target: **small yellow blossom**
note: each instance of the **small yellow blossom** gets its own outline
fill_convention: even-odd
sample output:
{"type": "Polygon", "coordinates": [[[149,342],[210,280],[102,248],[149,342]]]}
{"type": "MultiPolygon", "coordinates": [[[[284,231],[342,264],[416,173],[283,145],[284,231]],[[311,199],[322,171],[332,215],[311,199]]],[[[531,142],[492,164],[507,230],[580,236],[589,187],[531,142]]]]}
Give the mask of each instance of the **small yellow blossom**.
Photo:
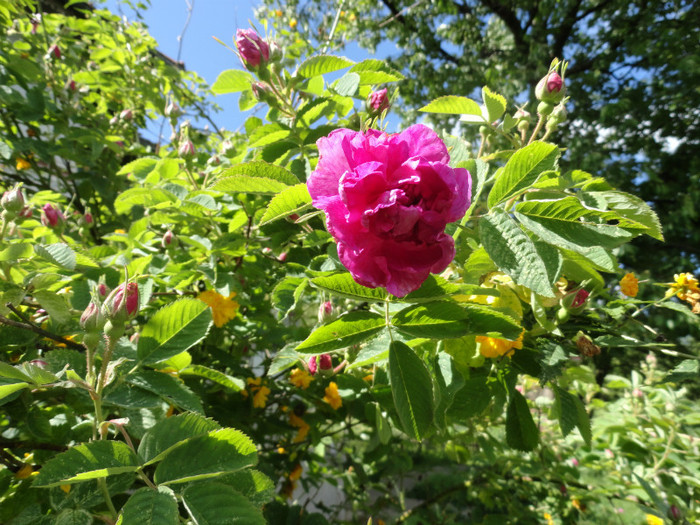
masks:
{"type": "Polygon", "coordinates": [[[31,164],[28,160],[21,157],[18,157],[16,161],[16,167],[17,171],[19,171],[31,168],[31,164]]]}
{"type": "Polygon", "coordinates": [[[298,428],[297,433],[293,439],[292,443],[299,443],[305,440],[305,439],[308,434],[310,427],[302,418],[298,416],[293,412],[291,412],[289,418],[289,422],[291,426],[298,428]]]}
{"type": "Polygon", "coordinates": [[[372,373],[363,377],[363,380],[367,382],[373,382],[374,378],[374,374],[372,373]]]}
{"type": "Polygon", "coordinates": [[[213,290],[206,290],[196,297],[211,307],[214,323],[217,327],[221,327],[236,316],[239,306],[237,302],[231,299],[236,296],[236,292],[231,292],[227,298],[213,290]]]}
{"type": "Polygon", "coordinates": [[[301,464],[297,464],[294,468],[289,474],[289,478],[291,481],[295,481],[299,480],[302,474],[303,470],[301,464]]]}
{"type": "MultiPolygon", "coordinates": [[[[65,348],[67,347],[66,343],[57,342],[53,340],[48,338],[43,338],[47,341],[51,342],[58,348],[65,348]]],[[[77,334],[75,334],[64,337],[65,341],[66,340],[75,342],[79,337],[77,334]]]]}
{"type": "Polygon", "coordinates": [[[331,406],[335,411],[342,406],[342,399],[338,392],[338,388],[336,382],[330,382],[328,386],[325,390],[325,395],[323,400],[331,406]]]}
{"type": "Polygon", "coordinates": [[[15,475],[16,480],[17,479],[26,479],[32,475],[34,471],[32,465],[28,464],[24,464],[17,472],[15,475]]]}
{"type": "Polygon", "coordinates": [[[661,518],[655,515],[650,514],[646,514],[646,517],[647,525],[663,525],[665,521],[661,518]]]}
{"type": "Polygon", "coordinates": [[[314,378],[305,370],[295,368],[291,373],[289,378],[291,383],[297,387],[303,389],[307,389],[314,378]]]}
{"type": "Polygon", "coordinates": [[[279,448],[278,446],[277,453],[280,454],[286,454],[287,452],[285,448],[280,446],[279,448]]]}
{"type": "Polygon", "coordinates": [[[65,492],[67,494],[71,492],[72,486],[71,484],[63,484],[59,486],[61,490],[65,492]]]}
{"type": "Polygon", "coordinates": [[[476,336],[476,342],[480,344],[479,352],[485,357],[490,358],[499,357],[505,355],[510,356],[514,353],[514,349],[522,349],[522,345],[524,333],[523,330],[516,341],[512,341],[504,339],[484,336],[476,336]]]}
{"type": "Polygon", "coordinates": [[[635,273],[626,273],[624,277],[620,281],[620,286],[621,292],[625,295],[629,297],[636,297],[638,293],[638,280],[634,274],[635,273]]]}
{"type": "Polygon", "coordinates": [[[283,15],[283,11],[279,9],[276,9],[275,12],[275,14],[277,17],[281,17],[283,15]]]}
{"type": "Polygon", "coordinates": [[[579,500],[577,499],[572,499],[571,501],[573,507],[580,511],[583,511],[583,506],[579,500]]]}
{"type": "Polygon", "coordinates": [[[289,23],[290,28],[293,29],[297,26],[297,20],[295,19],[291,19],[289,23]]]}
{"type": "Polygon", "coordinates": [[[261,386],[258,390],[254,395],[253,400],[253,408],[265,408],[267,402],[267,398],[270,393],[270,389],[265,386],[261,386]]]}
{"type": "Polygon", "coordinates": [[[681,300],[687,302],[691,305],[693,313],[700,314],[700,290],[699,283],[692,273],[683,273],[674,275],[675,282],[666,284],[671,287],[666,294],[666,298],[675,295],[681,300]]]}
{"type": "Polygon", "coordinates": [[[115,228],[114,233],[121,234],[126,234],[126,231],[123,229],[116,229],[115,228]]]}
{"type": "Polygon", "coordinates": [[[554,523],[550,514],[546,512],[545,512],[543,516],[547,521],[547,525],[554,525],[554,523]]]}

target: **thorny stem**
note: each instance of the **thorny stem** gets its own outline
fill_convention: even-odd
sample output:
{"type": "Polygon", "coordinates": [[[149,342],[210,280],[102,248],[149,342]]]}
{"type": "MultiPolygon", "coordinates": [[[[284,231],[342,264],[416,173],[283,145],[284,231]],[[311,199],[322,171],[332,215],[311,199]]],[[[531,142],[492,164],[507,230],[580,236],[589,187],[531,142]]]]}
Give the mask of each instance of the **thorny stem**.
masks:
{"type": "Polygon", "coordinates": [[[75,342],[52,333],[32,324],[15,321],[0,315],[0,324],[3,324],[31,331],[44,337],[64,344],[68,347],[78,350],[83,350],[83,346],[75,342]]]}

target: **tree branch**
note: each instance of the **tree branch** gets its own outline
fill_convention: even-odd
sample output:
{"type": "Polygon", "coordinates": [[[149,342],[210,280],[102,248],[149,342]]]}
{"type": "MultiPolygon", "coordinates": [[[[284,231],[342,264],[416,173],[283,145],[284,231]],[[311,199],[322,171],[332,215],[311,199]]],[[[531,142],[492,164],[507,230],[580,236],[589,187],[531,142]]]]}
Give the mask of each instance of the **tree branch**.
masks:
{"type": "MultiPolygon", "coordinates": [[[[60,336],[47,331],[30,323],[25,323],[12,320],[0,315],[0,324],[4,324],[10,326],[34,332],[44,337],[58,342],[64,344],[68,347],[78,350],[84,350],[84,347],[80,344],[60,336]]],[[[15,311],[14,307],[8,303],[6,306],[14,311],[15,311]]]]}

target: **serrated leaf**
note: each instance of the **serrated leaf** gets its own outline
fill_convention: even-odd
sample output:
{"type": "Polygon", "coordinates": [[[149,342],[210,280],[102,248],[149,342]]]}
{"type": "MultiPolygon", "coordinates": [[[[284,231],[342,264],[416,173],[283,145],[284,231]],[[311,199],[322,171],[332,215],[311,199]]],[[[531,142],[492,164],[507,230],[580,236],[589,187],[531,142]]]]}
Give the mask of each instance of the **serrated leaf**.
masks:
{"type": "Polygon", "coordinates": [[[144,460],[145,464],[155,463],[161,459],[175,447],[189,439],[220,429],[220,425],[213,420],[195,413],[186,413],[169,417],[162,420],[146,432],[138,448],[138,454],[144,460]]]}
{"type": "Polygon", "coordinates": [[[293,343],[286,346],[274,356],[268,370],[268,375],[271,376],[278,374],[292,367],[300,361],[300,357],[294,349],[295,343],[293,343]]]}
{"type": "Polygon", "coordinates": [[[207,379],[223,386],[233,391],[237,392],[245,388],[245,384],[242,380],[223,373],[218,370],[206,367],[202,365],[190,365],[180,371],[179,376],[192,376],[201,377],[207,379]]]}
{"type": "Polygon", "coordinates": [[[550,268],[560,263],[559,259],[544,261],[533,242],[507,213],[499,209],[494,209],[488,214],[483,216],[479,223],[480,237],[487,253],[500,270],[506,273],[517,283],[527,287],[539,294],[546,297],[555,297],[549,276],[557,272],[550,268]]]}
{"type": "Polygon", "coordinates": [[[34,487],[48,487],[79,482],[86,480],[106,477],[111,475],[129,472],[135,472],[139,467],[137,457],[129,447],[124,442],[108,440],[101,440],[75,446],[66,451],[59,454],[44,464],[34,482],[34,487]]]}
{"type": "Polygon", "coordinates": [[[505,112],[506,106],[506,99],[501,95],[491,91],[488,87],[484,86],[482,89],[482,98],[485,104],[488,122],[493,123],[502,117],[505,112]]]}
{"type": "Polygon", "coordinates": [[[526,400],[517,390],[512,390],[510,394],[511,396],[506,415],[506,443],[512,448],[523,451],[529,451],[534,450],[538,443],[539,439],[539,431],[533,420],[531,413],[526,400]]]}
{"type": "Polygon", "coordinates": [[[311,280],[312,284],[317,287],[336,295],[353,299],[377,302],[385,300],[387,296],[386,291],[382,288],[368,288],[355,282],[351,274],[347,272],[343,272],[334,275],[317,277],[311,280]]]}
{"type": "Polygon", "coordinates": [[[433,417],[433,386],[429,371],[423,362],[409,346],[396,340],[390,345],[388,369],[393,400],[403,429],[407,434],[416,439],[421,440],[432,423],[433,417]]]}
{"type": "Polygon", "coordinates": [[[32,293],[35,299],[54,321],[60,324],[66,324],[70,322],[72,318],[68,303],[67,303],[64,295],[60,295],[46,290],[39,290],[32,293]]]}
{"type": "Polygon", "coordinates": [[[267,522],[264,517],[261,510],[231,486],[215,482],[207,482],[190,485],[185,489],[182,496],[185,507],[196,524],[217,525],[265,525],[267,522]]]}
{"type": "Polygon", "coordinates": [[[128,163],[120,168],[116,175],[133,175],[136,180],[141,181],[145,180],[148,175],[154,170],[159,161],[159,159],[155,157],[143,157],[128,163]]]}
{"type": "Polygon", "coordinates": [[[644,233],[660,241],[664,241],[661,224],[656,214],[650,206],[642,199],[634,195],[619,191],[607,191],[605,192],[584,192],[584,194],[596,198],[599,196],[607,203],[608,208],[624,218],[635,222],[644,233]]]}
{"type": "Polygon", "coordinates": [[[93,525],[93,515],[86,511],[81,509],[63,509],[55,518],[53,525],[93,525]]]}
{"type": "Polygon", "coordinates": [[[466,379],[462,388],[456,393],[453,401],[447,412],[448,417],[453,418],[460,422],[464,422],[467,420],[484,412],[489,405],[493,396],[491,390],[488,386],[486,376],[479,376],[472,378],[466,379]]]}
{"type": "Polygon", "coordinates": [[[360,76],[356,73],[349,72],[334,82],[331,87],[339,96],[353,97],[357,93],[360,83],[360,76]]]}
{"type": "Polygon", "coordinates": [[[513,318],[488,306],[476,304],[465,304],[461,306],[466,312],[469,325],[469,333],[472,335],[487,335],[491,337],[495,337],[507,339],[513,341],[517,340],[522,333],[523,329],[513,318]]]}
{"type": "Polygon", "coordinates": [[[35,252],[33,243],[25,242],[26,243],[14,241],[12,244],[0,252],[0,262],[13,262],[22,259],[31,258],[35,252]]]}
{"type": "Polygon", "coordinates": [[[445,301],[437,301],[428,303],[416,305],[406,308],[395,314],[391,320],[392,325],[401,330],[414,336],[440,339],[451,338],[458,338],[468,334],[470,330],[467,310],[458,304],[445,301]]]}
{"type": "Polygon", "coordinates": [[[405,78],[400,72],[387,65],[383,60],[375,59],[367,59],[358,63],[351,68],[349,72],[357,73],[360,77],[360,85],[372,85],[381,84],[399,81],[405,78]]]}
{"type": "Polygon", "coordinates": [[[75,252],[67,245],[63,243],[55,243],[57,244],[45,245],[36,245],[34,249],[37,255],[47,260],[53,264],[62,268],[70,270],[74,270],[76,265],[76,259],[75,252]]]}
{"type": "Polygon", "coordinates": [[[19,383],[4,384],[0,384],[0,400],[1,400],[21,390],[30,386],[30,384],[25,382],[17,382],[19,383]]]}
{"type": "Polygon", "coordinates": [[[574,396],[565,390],[555,385],[554,390],[555,391],[560,427],[563,437],[566,437],[576,426],[578,420],[576,402],[575,404],[574,396]]]}
{"type": "Polygon", "coordinates": [[[272,292],[272,304],[279,312],[280,319],[284,319],[289,313],[294,310],[297,304],[298,290],[305,287],[309,281],[305,278],[301,277],[286,277],[276,285],[272,292]]]}
{"type": "Polygon", "coordinates": [[[141,371],[127,376],[125,380],[127,384],[130,384],[155,394],[163,398],[168,402],[189,411],[203,413],[203,408],[199,397],[180,381],[173,377],[165,373],[146,370],[141,371]]]}
{"type": "Polygon", "coordinates": [[[420,288],[396,300],[399,302],[418,303],[432,301],[458,294],[468,294],[473,287],[450,282],[439,276],[431,274],[423,283],[420,288]]]}
{"type": "Polygon", "coordinates": [[[151,364],[166,360],[178,354],[187,350],[205,338],[212,324],[212,314],[210,308],[202,301],[191,298],[184,298],[163,307],[151,317],[143,328],[139,337],[137,354],[140,361],[151,364]]]}
{"type": "Polygon", "coordinates": [[[308,208],[311,204],[311,198],[306,184],[301,183],[294,186],[286,188],[272,198],[264,214],[260,219],[259,226],[263,226],[281,218],[286,217],[292,214],[299,213],[308,208]]]}
{"type": "Polygon", "coordinates": [[[157,467],[154,476],[154,481],[158,484],[168,484],[181,483],[214,477],[257,464],[257,455],[255,445],[246,435],[236,429],[226,428],[207,433],[190,439],[167,454],[157,467]]]}
{"type": "Polygon", "coordinates": [[[156,490],[145,487],[134,492],[121,509],[121,525],[155,525],[174,524],[179,522],[179,512],[177,500],[173,492],[162,486],[156,490]]]}
{"type": "Polygon", "coordinates": [[[270,194],[276,194],[289,187],[286,184],[273,179],[262,177],[251,177],[244,175],[233,175],[227,177],[216,179],[209,188],[216,191],[235,193],[270,194]]]}
{"type": "Polygon", "coordinates": [[[141,206],[145,208],[149,208],[164,203],[176,203],[177,197],[169,191],[159,188],[134,187],[127,190],[118,195],[114,202],[115,209],[118,214],[129,214],[134,206],[141,206]]]}
{"type": "Polygon", "coordinates": [[[308,127],[315,122],[332,103],[331,99],[325,98],[316,98],[316,99],[306,102],[297,113],[296,119],[296,123],[308,127]]]}
{"type": "Polygon", "coordinates": [[[254,469],[245,469],[234,473],[223,476],[217,479],[217,483],[222,483],[233,487],[251,501],[256,506],[261,507],[274,497],[275,489],[275,485],[270,478],[261,472],[254,469]]]}
{"type": "Polygon", "coordinates": [[[386,321],[382,316],[366,311],[357,311],[349,313],[334,321],[315,330],[295,349],[300,353],[315,354],[343,348],[359,343],[379,333],[386,325],[386,321]]]}
{"type": "Polygon", "coordinates": [[[488,204],[489,208],[516,195],[535,183],[542,172],[554,170],[560,152],[556,145],[537,141],[515,152],[510,158],[498,176],[488,196],[488,204]]]}
{"type": "Polygon", "coordinates": [[[574,400],[576,407],[576,412],[577,418],[576,425],[585,443],[589,446],[591,445],[592,437],[592,432],[590,418],[582,401],[578,397],[574,396],[574,400]]]}
{"type": "Polygon", "coordinates": [[[216,95],[238,92],[248,90],[253,83],[253,76],[248,72],[240,70],[223,70],[218,76],[216,80],[209,90],[216,95]]]}
{"type": "Polygon", "coordinates": [[[698,378],[700,374],[700,363],[694,359],[686,359],[682,361],[664,377],[662,383],[672,382],[677,383],[685,380],[698,378]]]}
{"type": "Polygon", "coordinates": [[[356,63],[348,58],[330,55],[319,55],[306,60],[298,67],[297,74],[304,77],[309,78],[343,69],[356,63]]]}
{"type": "Polygon", "coordinates": [[[424,112],[451,114],[458,114],[475,115],[481,117],[482,113],[478,103],[468,98],[460,96],[449,95],[438,98],[418,110],[424,112]]]}

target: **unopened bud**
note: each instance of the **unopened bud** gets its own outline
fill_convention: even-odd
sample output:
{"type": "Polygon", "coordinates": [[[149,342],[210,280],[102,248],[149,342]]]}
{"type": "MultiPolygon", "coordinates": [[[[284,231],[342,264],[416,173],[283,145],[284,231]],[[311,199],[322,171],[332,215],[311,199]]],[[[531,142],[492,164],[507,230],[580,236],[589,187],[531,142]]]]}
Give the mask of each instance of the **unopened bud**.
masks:
{"type": "Polygon", "coordinates": [[[137,283],[132,282],[123,283],[111,292],[102,305],[102,313],[106,319],[112,323],[112,325],[122,324],[134,318],[138,312],[139,304],[139,292],[137,283]]]}
{"type": "Polygon", "coordinates": [[[102,283],[100,283],[97,287],[97,293],[100,299],[103,299],[107,297],[111,290],[110,289],[106,284],[102,283]]]}
{"type": "Polygon", "coordinates": [[[167,249],[176,247],[178,244],[177,239],[171,230],[167,230],[163,236],[161,242],[162,247],[167,249]]]}
{"type": "Polygon", "coordinates": [[[565,107],[562,102],[555,107],[547,120],[546,126],[546,130],[549,132],[553,131],[562,123],[566,121],[567,115],[565,107]]]}
{"type": "Polygon", "coordinates": [[[559,74],[557,71],[551,71],[539,81],[535,89],[535,95],[538,100],[552,104],[556,104],[562,101],[566,93],[566,89],[563,78],[559,74]]]}
{"type": "Polygon", "coordinates": [[[80,326],[87,332],[92,333],[101,331],[103,328],[106,320],[102,314],[101,309],[94,301],[91,301],[81,316],[80,321],[80,326]]]}
{"type": "Polygon", "coordinates": [[[195,154],[195,149],[194,145],[190,139],[181,140],[178,150],[178,155],[182,158],[192,158],[195,154]]]}
{"type": "Polygon", "coordinates": [[[333,369],[332,358],[329,354],[322,354],[318,359],[320,372],[325,374],[332,373],[333,369]]]}
{"type": "Polygon", "coordinates": [[[331,316],[333,309],[331,301],[326,301],[320,305],[318,315],[319,322],[323,322],[331,316]]]}
{"type": "Polygon", "coordinates": [[[318,369],[317,360],[317,356],[313,356],[309,359],[308,364],[308,368],[309,372],[311,375],[315,375],[318,369]]]}
{"type": "Polygon", "coordinates": [[[379,115],[385,111],[389,109],[390,105],[387,94],[387,88],[382,89],[371,93],[368,99],[368,108],[369,112],[373,115],[379,115]]]}
{"type": "Polygon", "coordinates": [[[122,120],[129,120],[133,119],[133,111],[130,109],[125,109],[120,112],[119,118],[122,120]]]}
{"type": "Polygon", "coordinates": [[[280,61],[283,57],[283,51],[277,43],[273,41],[269,45],[269,60],[272,62],[276,62],[280,61]]]}
{"type": "Polygon", "coordinates": [[[52,204],[46,203],[43,207],[41,221],[43,225],[48,227],[60,234],[63,230],[65,226],[65,218],[62,212],[52,204]]]}
{"type": "Polygon", "coordinates": [[[675,522],[678,522],[683,519],[683,515],[679,508],[675,505],[671,505],[667,513],[668,518],[675,522]]]}
{"type": "Polygon", "coordinates": [[[260,65],[265,65],[269,59],[270,53],[269,45],[252,29],[239,29],[236,34],[236,46],[240,57],[244,65],[248,69],[256,69],[260,65]]]}
{"type": "Polygon", "coordinates": [[[25,199],[19,184],[12,189],[4,192],[2,197],[0,200],[0,206],[7,214],[11,218],[13,218],[22,211],[25,206],[25,199]]]}
{"type": "Polygon", "coordinates": [[[61,59],[62,54],[60,49],[57,44],[52,44],[49,48],[47,52],[47,56],[49,57],[53,55],[56,59],[61,59]]]}
{"type": "Polygon", "coordinates": [[[272,95],[270,86],[266,83],[262,82],[256,82],[251,85],[251,89],[255,98],[259,101],[268,102],[275,97],[272,95]]]}
{"type": "Polygon", "coordinates": [[[180,107],[175,103],[171,102],[166,105],[166,106],[164,110],[164,114],[168,117],[175,118],[181,115],[182,111],[180,107]]]}

